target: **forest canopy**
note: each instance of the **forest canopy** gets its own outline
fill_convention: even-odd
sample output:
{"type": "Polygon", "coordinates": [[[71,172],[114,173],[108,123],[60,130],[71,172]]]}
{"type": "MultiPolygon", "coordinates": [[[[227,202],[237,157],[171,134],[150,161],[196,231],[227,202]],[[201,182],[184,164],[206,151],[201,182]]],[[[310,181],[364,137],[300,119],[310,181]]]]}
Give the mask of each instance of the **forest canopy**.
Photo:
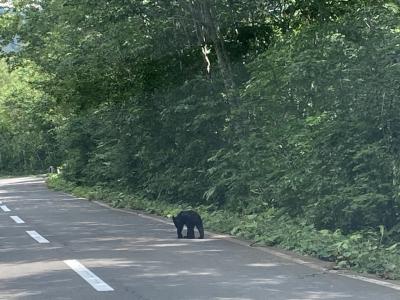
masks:
{"type": "Polygon", "coordinates": [[[0,40],[2,46],[18,39],[18,51],[2,51],[0,65],[0,173],[43,172],[51,165],[60,167],[64,179],[86,186],[104,186],[128,189],[153,200],[211,206],[220,209],[258,213],[271,208],[291,217],[300,217],[320,229],[340,229],[346,232],[384,226],[397,238],[399,233],[400,185],[400,8],[397,1],[339,0],[301,0],[263,1],[258,0],[102,1],[18,0],[0,15],[0,40]]]}

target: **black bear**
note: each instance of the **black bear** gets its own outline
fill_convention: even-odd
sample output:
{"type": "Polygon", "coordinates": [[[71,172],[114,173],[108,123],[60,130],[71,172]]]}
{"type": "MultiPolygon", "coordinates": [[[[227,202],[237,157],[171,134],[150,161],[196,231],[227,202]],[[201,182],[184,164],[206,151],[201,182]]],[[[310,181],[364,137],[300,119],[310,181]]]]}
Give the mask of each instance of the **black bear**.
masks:
{"type": "Polygon", "coordinates": [[[194,227],[196,227],[199,233],[199,238],[202,239],[204,238],[204,233],[203,224],[202,220],[200,216],[197,212],[190,210],[186,211],[181,211],[176,217],[172,217],[174,223],[177,229],[177,232],[178,238],[183,238],[182,231],[184,226],[188,227],[187,228],[187,234],[184,238],[193,239],[195,238],[194,227]]]}

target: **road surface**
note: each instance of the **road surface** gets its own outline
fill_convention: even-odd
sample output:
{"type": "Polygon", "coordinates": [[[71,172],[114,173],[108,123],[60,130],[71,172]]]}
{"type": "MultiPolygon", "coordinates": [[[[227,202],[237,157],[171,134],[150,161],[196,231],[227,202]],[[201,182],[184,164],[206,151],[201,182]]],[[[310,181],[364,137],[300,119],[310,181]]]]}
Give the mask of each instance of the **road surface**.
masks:
{"type": "Polygon", "coordinates": [[[284,258],[222,238],[216,238],[209,235],[203,240],[178,240],[172,222],[111,209],[98,204],[47,189],[41,177],[0,179],[0,299],[11,300],[18,299],[59,300],[73,299],[186,300],[251,300],[262,299],[275,300],[333,299],[370,300],[400,300],[400,287],[395,285],[385,286],[317,270],[284,258]]]}

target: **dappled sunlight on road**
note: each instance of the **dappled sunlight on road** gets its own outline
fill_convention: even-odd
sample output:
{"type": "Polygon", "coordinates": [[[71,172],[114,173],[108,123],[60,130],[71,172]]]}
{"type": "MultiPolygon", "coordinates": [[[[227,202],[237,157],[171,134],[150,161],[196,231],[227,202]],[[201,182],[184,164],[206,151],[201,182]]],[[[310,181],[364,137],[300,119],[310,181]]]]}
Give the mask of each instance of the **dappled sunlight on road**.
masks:
{"type": "Polygon", "coordinates": [[[17,184],[10,182],[0,190],[0,199],[13,211],[17,211],[26,224],[16,224],[4,213],[0,217],[0,226],[12,228],[13,232],[6,237],[0,235],[0,299],[15,300],[43,300],[43,289],[55,297],[46,299],[79,299],[80,290],[93,291],[90,287],[62,261],[67,260],[77,260],[107,282],[115,289],[115,294],[126,292],[126,298],[93,294],[93,299],[122,299],[161,300],[168,299],[191,300],[307,300],[369,299],[362,296],[355,297],[353,292],[338,292],[346,289],[347,279],[330,274],[323,274],[288,260],[284,256],[278,257],[245,245],[230,242],[225,235],[209,235],[213,238],[197,239],[177,239],[175,226],[165,218],[161,223],[151,217],[143,218],[135,214],[129,214],[106,208],[85,200],[77,200],[63,193],[49,192],[43,187],[42,179],[35,180],[27,178],[17,184]],[[49,244],[39,245],[24,232],[33,228],[49,240],[49,244]],[[58,298],[58,291],[66,286],[76,286],[65,298],[58,298]],[[30,288],[21,287],[20,281],[30,283],[30,288]]]}
{"type": "Polygon", "coordinates": [[[339,299],[352,298],[352,295],[342,293],[338,292],[319,292],[309,291],[306,291],[302,292],[304,296],[293,298],[289,298],[286,300],[318,300],[339,299]]]}
{"type": "MultiPolygon", "coordinates": [[[[51,290],[56,290],[55,286],[71,286],[75,279],[73,275],[72,277],[71,271],[65,264],[58,260],[39,260],[41,261],[28,262],[26,261],[9,264],[0,264],[0,299],[5,299],[9,300],[14,299],[44,299],[43,293],[47,293],[51,290]],[[29,288],[21,288],[21,282],[29,283],[29,288]]],[[[73,299],[71,298],[62,298],[65,299],[73,299]]]]}
{"type": "Polygon", "coordinates": [[[40,299],[39,298],[42,293],[41,291],[26,291],[19,289],[7,289],[7,292],[3,293],[1,293],[2,298],[0,299],[32,299],[32,297],[39,296],[36,298],[40,299]]]}
{"type": "Polygon", "coordinates": [[[137,277],[148,277],[152,278],[163,277],[176,277],[181,276],[185,277],[190,276],[221,276],[213,270],[214,271],[208,271],[199,272],[191,271],[187,271],[183,270],[185,271],[170,272],[166,273],[158,273],[160,272],[154,273],[145,273],[134,276],[137,277]]]}
{"type": "Polygon", "coordinates": [[[225,250],[215,249],[199,249],[197,250],[183,250],[177,251],[177,253],[182,254],[212,254],[222,252],[225,250]]]}
{"type": "Polygon", "coordinates": [[[220,297],[213,298],[216,300],[252,300],[252,298],[236,298],[238,297],[231,298],[233,297],[228,298],[222,297],[224,298],[220,297]]]}
{"type": "Polygon", "coordinates": [[[168,247],[181,247],[186,246],[189,244],[177,243],[171,243],[167,244],[152,244],[149,246],[161,248],[168,247]]]}
{"type": "Polygon", "coordinates": [[[266,268],[273,267],[277,267],[283,264],[271,263],[250,263],[252,264],[248,264],[245,266],[256,267],[268,267],[266,268]]]}
{"type": "MultiPolygon", "coordinates": [[[[277,278],[276,276],[272,276],[272,278],[253,278],[250,276],[238,276],[240,277],[234,280],[233,280],[217,282],[215,284],[229,288],[230,287],[245,285],[248,287],[260,286],[273,286],[280,285],[286,282],[288,278],[285,280],[281,278],[277,278]]],[[[280,291],[277,289],[275,289],[275,291],[280,291]]]]}
{"type": "Polygon", "coordinates": [[[68,269],[68,267],[63,264],[58,260],[40,260],[42,261],[30,262],[25,261],[20,263],[4,264],[0,262],[0,281],[26,277],[48,273],[50,271],[56,271],[68,269]]]}

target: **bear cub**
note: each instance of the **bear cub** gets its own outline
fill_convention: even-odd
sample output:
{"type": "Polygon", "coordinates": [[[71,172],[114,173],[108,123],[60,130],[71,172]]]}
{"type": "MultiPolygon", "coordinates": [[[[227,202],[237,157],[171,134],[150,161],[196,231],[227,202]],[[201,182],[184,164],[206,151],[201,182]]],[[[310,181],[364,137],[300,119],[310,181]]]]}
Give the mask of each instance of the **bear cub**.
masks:
{"type": "Polygon", "coordinates": [[[204,233],[203,224],[202,220],[200,216],[197,212],[190,210],[186,211],[182,211],[175,217],[174,215],[172,218],[175,225],[177,229],[177,232],[178,238],[184,238],[193,239],[195,238],[195,234],[194,229],[196,227],[199,233],[199,239],[203,239],[204,237],[204,233]],[[184,226],[188,227],[187,228],[187,236],[183,237],[182,235],[182,231],[184,226]]]}

